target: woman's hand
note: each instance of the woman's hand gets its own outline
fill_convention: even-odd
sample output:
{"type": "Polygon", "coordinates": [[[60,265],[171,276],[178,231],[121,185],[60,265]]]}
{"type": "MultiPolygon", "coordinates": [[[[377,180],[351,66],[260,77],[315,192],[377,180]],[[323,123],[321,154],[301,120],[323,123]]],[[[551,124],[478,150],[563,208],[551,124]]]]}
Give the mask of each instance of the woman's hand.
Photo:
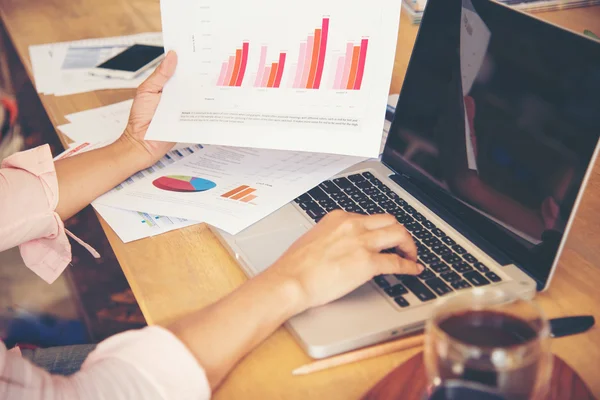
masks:
{"type": "Polygon", "coordinates": [[[418,274],[423,271],[423,267],[417,263],[417,252],[415,244],[410,234],[392,215],[384,214],[366,216],[338,211],[334,211],[326,216],[323,220],[291,246],[277,262],[264,273],[267,277],[293,288],[290,294],[297,298],[293,310],[297,313],[309,308],[325,304],[346,295],[375,276],[382,274],[418,274]],[[394,247],[400,255],[380,252],[394,247]]]}
{"type": "Polygon", "coordinates": [[[169,51],[165,58],[152,74],[138,87],[131,110],[128,124],[123,134],[119,140],[133,146],[135,153],[139,155],[140,169],[146,168],[152,165],[161,158],[173,147],[174,143],[158,141],[151,141],[145,140],[145,135],[159,103],[164,86],[174,73],[177,65],[177,54],[173,51],[169,51]]]}

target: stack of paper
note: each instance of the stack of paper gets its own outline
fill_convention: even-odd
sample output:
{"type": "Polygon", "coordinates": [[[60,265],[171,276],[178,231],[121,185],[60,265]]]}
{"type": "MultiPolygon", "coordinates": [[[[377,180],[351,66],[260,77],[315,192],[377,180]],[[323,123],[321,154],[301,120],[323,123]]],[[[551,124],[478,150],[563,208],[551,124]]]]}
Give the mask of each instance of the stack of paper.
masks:
{"type": "Polygon", "coordinates": [[[53,94],[58,96],[105,89],[135,88],[146,78],[151,71],[142,74],[134,79],[120,79],[94,76],[89,73],[91,69],[134,44],[144,44],[162,46],[162,33],[146,33],[127,36],[83,40],[30,46],[29,49],[36,88],[39,93],[48,94],[53,94]]]}
{"type": "MultiPolygon", "coordinates": [[[[171,152],[153,166],[136,174],[108,193],[94,201],[92,205],[125,243],[166,232],[200,222],[205,222],[233,234],[237,233],[275,211],[314,186],[358,162],[364,158],[316,153],[255,149],[235,147],[178,144],[171,152]]],[[[79,141],[57,159],[66,157],[106,145],[117,139],[124,130],[132,101],[127,101],[67,116],[71,123],[58,128],[71,138],[79,141]]]]}

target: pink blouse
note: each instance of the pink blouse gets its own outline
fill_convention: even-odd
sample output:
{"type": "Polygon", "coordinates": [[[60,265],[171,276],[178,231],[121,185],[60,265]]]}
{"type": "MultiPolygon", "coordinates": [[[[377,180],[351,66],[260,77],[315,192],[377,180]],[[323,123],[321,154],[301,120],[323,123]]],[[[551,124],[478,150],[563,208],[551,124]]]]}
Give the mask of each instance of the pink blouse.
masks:
{"type": "MultiPolygon", "coordinates": [[[[54,376],[23,359],[18,351],[9,350],[0,341],[0,399],[157,399],[210,399],[211,391],[204,370],[182,342],[168,330],[157,326],[152,326],[138,330],[121,333],[101,342],[85,361],[80,372],[68,377],[54,376]]],[[[1,162],[0,175],[0,252],[18,245],[26,265],[50,284],[57,278],[71,261],[71,249],[63,223],[55,211],[58,201],[58,183],[49,147],[45,145],[13,155],[1,162]]],[[[95,256],[99,256],[95,251],[71,235],[77,241],[88,248],[95,256]]]]}

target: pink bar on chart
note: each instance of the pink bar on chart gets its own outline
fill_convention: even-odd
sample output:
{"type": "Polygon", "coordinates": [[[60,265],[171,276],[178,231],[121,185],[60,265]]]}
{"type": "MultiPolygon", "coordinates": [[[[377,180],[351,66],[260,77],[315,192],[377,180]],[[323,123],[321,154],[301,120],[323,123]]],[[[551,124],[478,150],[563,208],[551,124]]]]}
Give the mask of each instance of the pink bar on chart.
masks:
{"type": "Polygon", "coordinates": [[[301,83],[304,65],[304,62],[306,54],[306,50],[307,44],[305,43],[301,43],[300,48],[300,52],[299,54],[297,68],[293,86],[295,88],[300,88],[300,83],[301,83]]]}
{"type": "Polygon", "coordinates": [[[249,48],[249,44],[248,42],[244,42],[242,48],[242,57],[241,64],[237,79],[236,81],[235,86],[240,87],[242,84],[244,77],[247,65],[249,48]]]}
{"type": "Polygon", "coordinates": [[[319,89],[322,77],[325,59],[326,53],[328,34],[329,22],[329,18],[323,18],[322,22],[320,46],[318,60],[317,68],[314,82],[313,89],[319,89]]]}
{"type": "Polygon", "coordinates": [[[345,59],[345,63],[344,70],[342,77],[342,82],[341,89],[346,89],[345,85],[347,84],[349,78],[353,55],[354,46],[352,42],[347,44],[345,59]]]}
{"type": "Polygon", "coordinates": [[[270,75],[271,69],[270,65],[269,67],[265,67],[261,83],[261,87],[267,87],[268,81],[270,75]]]}
{"type": "Polygon", "coordinates": [[[300,86],[302,88],[306,88],[307,83],[309,75],[311,65],[312,57],[314,42],[314,36],[309,36],[307,40],[306,52],[305,57],[302,76],[300,86]]]}
{"type": "Polygon", "coordinates": [[[229,58],[227,71],[226,74],[225,81],[223,85],[225,86],[229,86],[229,83],[231,79],[231,77],[233,73],[235,60],[235,56],[230,56],[229,58]]]}
{"type": "Polygon", "coordinates": [[[361,39],[361,46],[360,50],[358,67],[357,72],[356,78],[354,86],[354,90],[360,90],[364,73],[368,44],[368,39],[361,39]]]}
{"type": "Polygon", "coordinates": [[[222,65],[221,69],[217,83],[217,86],[223,86],[223,84],[225,80],[226,75],[228,66],[228,63],[226,62],[225,61],[222,65]]]}
{"type": "Polygon", "coordinates": [[[262,46],[261,48],[261,52],[259,64],[258,71],[254,85],[254,87],[261,87],[262,79],[265,68],[267,52],[267,46],[262,46]]]}
{"type": "Polygon", "coordinates": [[[280,53],[278,65],[278,69],[276,74],[275,81],[273,87],[275,88],[279,88],[280,86],[284,70],[286,57],[286,53],[280,53]]]}
{"type": "Polygon", "coordinates": [[[333,89],[338,90],[342,88],[341,85],[343,74],[344,73],[345,57],[343,56],[339,56],[337,64],[337,68],[335,78],[333,89]]]}

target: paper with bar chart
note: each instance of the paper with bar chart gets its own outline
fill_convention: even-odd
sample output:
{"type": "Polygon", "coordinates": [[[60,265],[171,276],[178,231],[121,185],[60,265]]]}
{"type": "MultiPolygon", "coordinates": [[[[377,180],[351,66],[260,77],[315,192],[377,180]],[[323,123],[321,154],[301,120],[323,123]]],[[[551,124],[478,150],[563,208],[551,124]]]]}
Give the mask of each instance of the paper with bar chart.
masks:
{"type": "Polygon", "coordinates": [[[367,3],[356,2],[350,6],[344,0],[309,0],[283,3],[273,0],[230,1],[206,0],[170,0],[161,2],[164,46],[168,50],[175,50],[179,57],[176,73],[164,89],[161,101],[148,133],[150,139],[259,148],[329,153],[371,157],[378,156],[394,59],[401,4],[395,0],[374,0],[367,3]]]}
{"type": "Polygon", "coordinates": [[[316,153],[215,146],[209,146],[164,168],[158,173],[100,197],[94,202],[100,205],[205,222],[233,234],[237,233],[270,214],[321,182],[363,159],[356,157],[316,153]]]}

